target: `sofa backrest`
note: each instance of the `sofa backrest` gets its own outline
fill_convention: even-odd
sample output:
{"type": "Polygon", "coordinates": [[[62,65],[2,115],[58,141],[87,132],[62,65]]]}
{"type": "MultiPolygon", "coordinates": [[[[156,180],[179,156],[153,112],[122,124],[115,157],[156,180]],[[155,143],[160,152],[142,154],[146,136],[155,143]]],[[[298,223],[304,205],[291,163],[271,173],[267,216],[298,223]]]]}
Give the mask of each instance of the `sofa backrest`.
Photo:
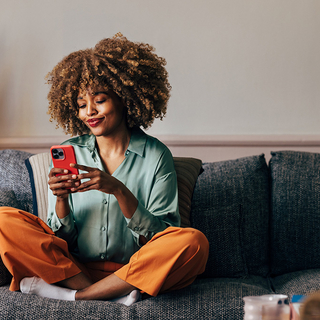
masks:
{"type": "Polygon", "coordinates": [[[203,276],[210,277],[241,277],[249,274],[266,276],[269,270],[268,261],[268,231],[269,209],[269,174],[264,155],[214,163],[207,163],[203,165],[204,172],[199,177],[195,188],[192,202],[191,219],[192,226],[203,232],[208,238],[210,245],[210,252],[206,270],[203,276]]]}
{"type": "Polygon", "coordinates": [[[270,162],[270,168],[272,183],[271,201],[272,205],[270,225],[271,239],[270,237],[271,259],[271,274],[275,276],[290,272],[314,268],[320,268],[320,154],[304,152],[288,151],[273,152],[270,162]]]}
{"type": "MultiPolygon", "coordinates": [[[[187,210],[190,204],[188,197],[193,193],[191,208],[191,225],[205,233],[210,243],[210,254],[204,277],[242,277],[248,275],[266,276],[270,271],[275,276],[290,272],[320,267],[320,154],[290,151],[274,152],[268,168],[263,155],[242,158],[234,160],[203,164],[204,172],[199,176],[194,190],[191,182],[182,181],[184,190],[183,196],[186,200],[185,205],[187,210]]],[[[33,213],[34,209],[29,175],[24,162],[32,154],[15,150],[0,150],[0,205],[9,205],[33,213]]],[[[192,160],[189,164],[193,166],[192,179],[196,179],[201,163],[192,160]]],[[[179,176],[185,178],[191,169],[180,163],[179,176]]],[[[46,210],[42,210],[43,214],[45,220],[46,210]]],[[[43,174],[47,180],[47,171],[43,174]]],[[[48,190],[45,182],[44,189],[48,190]]],[[[48,154],[45,161],[49,161],[48,154]]]]}
{"type": "Polygon", "coordinates": [[[7,205],[13,206],[20,209],[33,213],[32,191],[30,185],[29,175],[24,161],[33,154],[16,150],[0,150],[0,206],[7,205]]]}
{"type": "MultiPolygon", "coordinates": [[[[203,164],[204,172],[198,177],[201,166],[201,160],[191,159],[175,158],[175,163],[178,175],[179,193],[179,200],[183,200],[186,211],[191,208],[191,222],[192,226],[204,232],[210,243],[210,254],[205,276],[216,277],[241,277],[249,274],[264,275],[268,274],[268,227],[269,205],[268,169],[263,155],[215,163],[203,164]],[[198,176],[195,190],[193,187],[198,176]],[[191,196],[193,192],[194,194],[191,205],[191,196]]],[[[1,161],[0,175],[5,176],[3,185],[7,188],[4,192],[0,192],[0,203],[1,196],[6,198],[4,205],[14,206],[39,215],[42,219],[46,221],[47,173],[47,167],[50,160],[49,154],[42,154],[30,157],[31,154],[13,150],[4,150],[0,156],[1,161]],[[25,158],[29,158],[26,162],[32,164],[31,181],[24,163],[25,158]],[[34,203],[32,207],[32,200],[31,183],[39,185],[37,192],[33,192],[34,203]],[[18,200],[18,205],[14,200],[15,194],[18,200]],[[5,171],[12,166],[15,170],[5,171]],[[2,161],[1,155],[8,160],[2,161]]],[[[188,221],[184,224],[188,226],[188,221]]]]}

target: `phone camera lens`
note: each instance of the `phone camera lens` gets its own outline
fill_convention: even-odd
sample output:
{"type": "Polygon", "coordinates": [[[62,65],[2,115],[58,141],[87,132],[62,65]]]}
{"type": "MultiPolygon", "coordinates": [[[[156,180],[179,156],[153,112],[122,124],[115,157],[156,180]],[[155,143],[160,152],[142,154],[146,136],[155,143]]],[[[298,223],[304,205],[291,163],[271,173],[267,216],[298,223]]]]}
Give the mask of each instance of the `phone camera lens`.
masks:
{"type": "Polygon", "coordinates": [[[59,148],[54,148],[56,149],[52,149],[52,157],[55,159],[64,159],[64,154],[63,150],[59,148]]]}

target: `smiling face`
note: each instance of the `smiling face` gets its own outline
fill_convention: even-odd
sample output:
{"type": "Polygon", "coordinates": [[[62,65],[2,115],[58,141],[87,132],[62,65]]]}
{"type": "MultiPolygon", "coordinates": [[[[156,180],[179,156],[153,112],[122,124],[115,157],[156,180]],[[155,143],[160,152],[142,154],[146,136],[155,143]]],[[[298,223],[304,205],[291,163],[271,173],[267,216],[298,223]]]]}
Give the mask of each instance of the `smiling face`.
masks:
{"type": "Polygon", "coordinates": [[[85,92],[80,92],[77,98],[77,103],[79,108],[78,115],[79,117],[95,136],[108,136],[122,131],[127,129],[126,122],[125,107],[117,95],[111,90],[107,92],[97,90],[94,94],[90,88],[85,92]]]}

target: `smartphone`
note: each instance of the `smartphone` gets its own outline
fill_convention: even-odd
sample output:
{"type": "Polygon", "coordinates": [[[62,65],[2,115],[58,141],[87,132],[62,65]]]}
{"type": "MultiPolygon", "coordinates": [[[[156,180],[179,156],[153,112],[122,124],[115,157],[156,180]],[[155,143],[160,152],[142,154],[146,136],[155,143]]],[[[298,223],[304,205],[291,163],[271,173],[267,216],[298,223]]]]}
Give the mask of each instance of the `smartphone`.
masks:
{"type": "MultiPolygon", "coordinates": [[[[74,174],[78,175],[79,174],[78,169],[70,167],[70,163],[77,163],[75,154],[73,146],[69,145],[58,145],[50,147],[50,151],[54,167],[57,168],[67,169],[68,170],[68,174],[74,174]]],[[[61,174],[56,174],[59,175],[63,175],[61,174]]]]}

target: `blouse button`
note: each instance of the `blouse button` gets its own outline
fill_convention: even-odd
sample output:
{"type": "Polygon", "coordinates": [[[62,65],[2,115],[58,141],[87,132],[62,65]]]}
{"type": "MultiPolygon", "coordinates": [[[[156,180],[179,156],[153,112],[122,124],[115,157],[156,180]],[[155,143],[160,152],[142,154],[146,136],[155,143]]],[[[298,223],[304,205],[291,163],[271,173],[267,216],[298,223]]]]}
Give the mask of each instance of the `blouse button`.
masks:
{"type": "Polygon", "coordinates": [[[107,229],[104,227],[102,227],[101,230],[104,231],[107,229]]]}
{"type": "Polygon", "coordinates": [[[102,260],[105,259],[105,254],[101,254],[100,257],[102,260]]]}
{"type": "Polygon", "coordinates": [[[108,204],[108,202],[105,198],[102,202],[104,203],[102,204],[106,204],[104,205],[108,204]]]}

